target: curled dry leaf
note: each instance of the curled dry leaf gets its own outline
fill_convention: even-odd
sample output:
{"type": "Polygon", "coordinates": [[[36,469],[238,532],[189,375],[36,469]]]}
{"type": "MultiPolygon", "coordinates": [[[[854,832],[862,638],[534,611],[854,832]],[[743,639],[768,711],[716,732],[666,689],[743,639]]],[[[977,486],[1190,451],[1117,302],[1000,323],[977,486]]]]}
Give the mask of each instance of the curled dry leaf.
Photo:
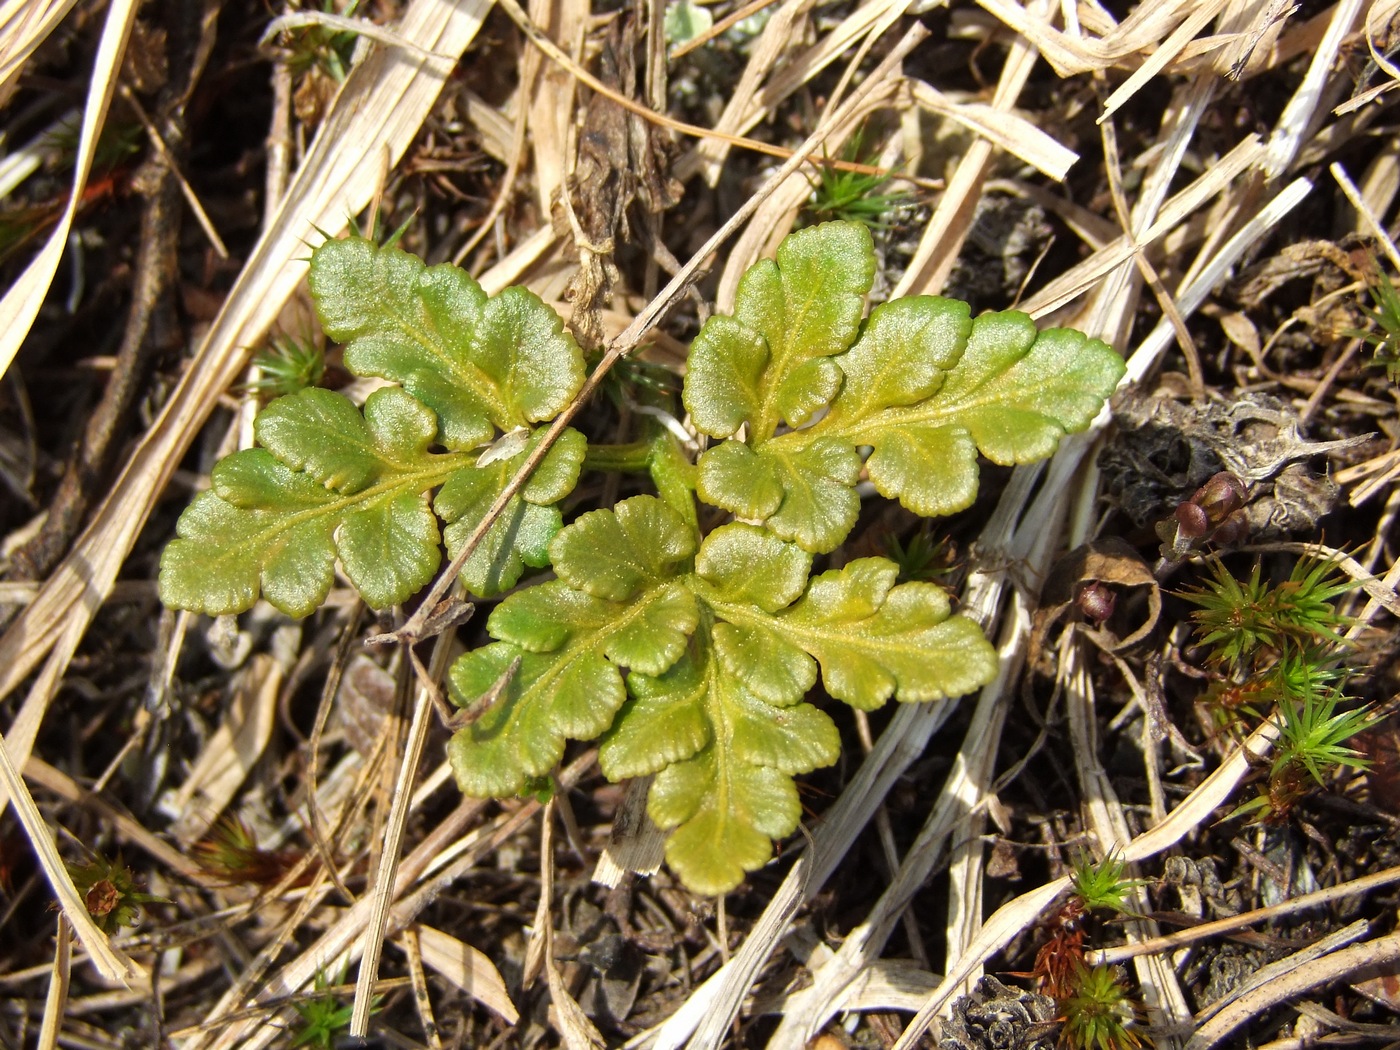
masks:
{"type": "Polygon", "coordinates": [[[1119,438],[1098,457],[1106,486],[1125,515],[1142,527],[1171,516],[1177,505],[1219,472],[1230,471],[1247,485],[1252,499],[1244,511],[1250,537],[1261,541],[1314,531],[1319,518],[1334,507],[1341,492],[1320,464],[1311,467],[1306,461],[1350,449],[1370,440],[1364,436],[1333,441],[1310,442],[1302,431],[1297,411],[1285,402],[1256,390],[1230,402],[1217,399],[1193,403],[1166,387],[1128,396],[1113,405],[1119,438]]]}
{"type": "Polygon", "coordinates": [[[1059,559],[1052,568],[1043,587],[1041,606],[1036,615],[1036,632],[1042,642],[1046,631],[1074,606],[1083,592],[1093,584],[1116,589],[1147,588],[1147,614],[1143,621],[1121,638],[1107,625],[1094,632],[1105,649],[1119,650],[1128,648],[1145,638],[1155,627],[1161,615],[1161,591],[1149,567],[1136,550],[1123,540],[1116,537],[1107,537],[1082,545],[1059,559]]]}

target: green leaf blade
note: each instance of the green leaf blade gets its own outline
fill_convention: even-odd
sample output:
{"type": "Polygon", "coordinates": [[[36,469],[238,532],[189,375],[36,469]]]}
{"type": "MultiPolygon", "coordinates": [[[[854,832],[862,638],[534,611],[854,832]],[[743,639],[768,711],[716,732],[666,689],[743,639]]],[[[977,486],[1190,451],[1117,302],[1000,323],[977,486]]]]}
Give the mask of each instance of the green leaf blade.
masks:
{"type": "Polygon", "coordinates": [[[585,513],[560,533],[551,545],[550,554],[556,573],[573,586],[599,597],[619,601],[627,600],[647,585],[673,576],[676,567],[695,554],[694,538],[680,515],[655,496],[638,496],[622,501],[613,507],[585,513]]]}
{"type": "Polygon", "coordinates": [[[792,370],[776,390],[776,407],[782,421],[791,428],[798,428],[807,424],[816,413],[828,405],[842,385],[843,373],[830,358],[818,358],[803,362],[792,370]]]}
{"type": "Polygon", "coordinates": [[[394,388],[372,396],[367,409],[378,414],[367,423],[344,397],[311,389],[279,399],[266,431],[275,445],[309,470],[295,470],[265,447],[240,451],[219,462],[211,473],[211,490],[188,507],[162,560],[161,599],[174,607],[216,615],[245,611],[261,596],[292,617],[305,617],[323,602],[331,586],[336,555],[369,604],[380,609],[403,601],[429,582],[440,561],[438,525],[423,494],[447,477],[460,461],[457,456],[426,453],[431,413],[407,394],[394,388]],[[329,439],[330,420],[343,439],[337,443],[329,439]],[[308,419],[308,432],[297,431],[297,420],[308,419]],[[327,438],[319,450],[310,439],[327,438]]]}
{"type": "Polygon", "coordinates": [[[859,516],[860,502],[854,487],[859,478],[862,464],[858,452],[843,440],[823,436],[801,444],[787,439],[799,437],[800,432],[769,442],[759,454],[778,463],[784,491],[782,503],[764,522],[777,535],[813,553],[826,553],[835,549],[849,534],[859,516]]]}
{"type": "Polygon", "coordinates": [[[731,317],[716,314],[706,322],[691,347],[683,393],[685,407],[701,432],[717,438],[730,436],[759,411],[759,386],[771,356],[760,333],[747,328],[731,317]]]}
{"type": "Polygon", "coordinates": [[[179,518],[176,537],[162,554],[159,582],[160,597],[168,606],[213,615],[237,613],[252,607],[261,592],[278,608],[292,617],[304,617],[320,605],[332,585],[335,555],[333,536],[336,519],[325,511],[337,497],[312,479],[289,469],[264,449],[251,449],[226,457],[213,471],[213,489],[198,496],[179,518]],[[220,489],[238,500],[237,504],[225,498],[220,489]]]}
{"type": "Polygon", "coordinates": [[[689,589],[676,581],[666,582],[624,602],[614,602],[572,588],[560,579],[520,591],[498,605],[487,622],[492,636],[532,652],[546,652],[561,648],[570,638],[591,632],[597,635],[603,653],[613,662],[652,675],[660,675],[679,659],[698,622],[698,608],[689,589]]]}
{"type": "Polygon", "coordinates": [[[739,441],[727,441],[704,451],[697,464],[697,493],[703,501],[747,519],[764,520],[779,509],[784,497],[784,487],[778,464],[739,441]]]}
{"type": "Polygon", "coordinates": [[[878,492],[886,498],[898,499],[909,511],[928,518],[951,515],[972,505],[977,496],[979,477],[976,442],[970,433],[958,426],[930,426],[911,425],[897,429],[892,428],[882,433],[866,464],[868,476],[878,492]]]}
{"type": "MultiPolygon", "coordinates": [[[[465,792],[482,795],[519,792],[530,779],[544,775],[561,758],[565,739],[592,740],[608,729],[625,698],[621,668],[632,667],[638,680],[662,675],[683,657],[689,637],[698,624],[699,610],[691,593],[680,581],[666,581],[624,602],[615,602],[574,589],[557,579],[513,594],[494,609],[487,627],[498,643],[467,654],[454,663],[448,678],[454,701],[467,708],[490,691],[516,656],[522,666],[494,706],[476,722],[455,734],[452,747],[453,764],[465,792]]],[[[624,761],[635,765],[635,754],[624,761]]]]}
{"type": "MultiPolygon", "coordinates": [[[[547,566],[549,544],[562,528],[562,516],[556,507],[537,507],[517,495],[512,497],[463,565],[459,577],[465,587],[477,597],[493,597],[514,587],[527,567],[540,568],[547,566]]],[[[482,485],[482,497],[461,513],[445,512],[441,503],[435,505],[438,513],[451,522],[443,531],[449,555],[455,558],[484,518],[487,511],[509,479],[487,478],[494,486],[482,485]]]]}
{"type": "Polygon", "coordinates": [[[814,553],[827,553],[841,544],[859,516],[859,499],[853,488],[860,475],[861,461],[855,447],[843,439],[810,436],[807,432],[792,432],[765,444],[756,451],[741,442],[729,441],[705,451],[698,463],[697,492],[704,501],[744,518],[762,521],[776,534],[814,553]]]}
{"type": "Polygon", "coordinates": [[[787,641],[778,633],[759,625],[737,625],[729,623],[717,623],[714,628],[715,656],[726,670],[738,678],[757,696],[768,703],[780,706],[793,704],[807,694],[817,682],[818,663],[803,650],[787,641]]]}
{"type": "Polygon", "coordinates": [[[751,603],[768,612],[775,612],[798,598],[805,590],[812,557],[795,545],[782,541],[767,530],[744,523],[731,523],[714,530],[704,541],[697,556],[696,571],[713,589],[713,593],[725,601],[751,603]]]}
{"type": "Polygon", "coordinates": [[[943,389],[950,410],[973,436],[983,454],[1003,466],[1031,462],[1051,455],[1063,435],[1084,429],[1099,411],[1125,370],[1122,360],[1105,344],[1070,329],[1049,329],[1039,332],[1026,315],[1014,311],[981,316],[974,322],[962,368],[953,370],[943,389]]]}
{"type": "Polygon", "coordinates": [[[801,426],[834,397],[842,376],[833,365],[812,363],[845,351],[857,337],[864,300],[874,279],[874,252],[870,232],[859,224],[833,222],[809,228],[785,238],[774,261],[764,260],[751,267],[739,281],[732,318],[718,315],[707,320],[691,351],[683,399],[699,430],[715,437],[728,437],[747,423],[749,444],[755,447],[770,439],[781,421],[801,426]]]}
{"type": "Polygon", "coordinates": [[[1086,429],[1122,376],[1125,364],[1106,344],[1067,329],[1038,330],[1030,317],[1014,311],[983,315],[966,327],[962,306],[932,299],[929,304],[905,308],[900,323],[869,324],[865,339],[842,360],[848,379],[827,417],[816,428],[872,448],[866,468],[879,493],[924,516],[946,515],[969,507],[977,496],[977,452],[1001,465],[1027,464],[1051,455],[1065,435],[1086,429]],[[915,331],[929,358],[923,367],[913,363],[907,378],[898,377],[900,330],[915,331]]]}
{"type": "Polygon", "coordinates": [[[946,597],[938,586],[926,583],[906,583],[893,590],[878,614],[861,625],[861,638],[849,651],[835,641],[815,654],[822,666],[823,680],[830,695],[858,707],[883,702],[873,671],[877,667],[891,678],[889,689],[901,702],[923,702],[960,697],[985,685],[995,677],[998,663],[995,651],[976,623],[962,616],[946,616],[946,597]]]}
{"type": "Polygon", "coordinates": [[[889,302],[874,308],[851,351],[835,359],[845,376],[845,384],[832,413],[838,420],[864,418],[881,409],[918,404],[937,393],[947,372],[961,359],[973,326],[968,303],[932,296],[919,296],[889,302]]]}
{"type": "Polygon", "coordinates": [[[684,652],[689,639],[699,623],[699,609],[692,592],[680,582],[672,582],[649,591],[629,608],[623,626],[615,630],[605,649],[606,654],[611,661],[645,674],[660,675],[672,666],[684,652]]]}
{"type": "Polygon", "coordinates": [[[259,413],[254,423],[254,433],[259,443],[270,450],[282,462],[319,480],[328,488],[352,493],[373,482],[378,465],[371,435],[362,415],[347,398],[328,390],[313,388],[276,399],[259,413]]]}
{"type": "Polygon", "coordinates": [[[724,802],[716,801],[716,784],[721,778],[714,762],[702,758],[669,767],[659,774],[651,789],[650,799],[662,801],[648,805],[652,820],[662,827],[675,826],[665,845],[666,862],[692,892],[720,897],[738,887],[747,873],[761,868],[773,855],[773,838],[789,835],[799,819],[800,805],[793,781],[774,769],[745,765],[728,772],[724,802]],[[672,802],[689,797],[702,800],[694,813],[670,826],[672,802]]]}
{"type": "Polygon", "coordinates": [[[362,413],[347,398],[335,392],[313,388],[279,398],[268,405],[255,419],[254,432],[259,442],[285,464],[322,482],[328,488],[351,495],[381,478],[423,468],[433,459],[427,450],[437,431],[437,421],[431,410],[399,387],[387,387],[371,393],[362,413]]]}
{"type": "Polygon", "coordinates": [[[691,659],[680,659],[662,675],[632,674],[628,680],[629,698],[600,744],[599,759],[601,770],[613,782],[657,773],[668,766],[691,758],[711,741],[711,732],[704,707],[709,684],[691,659]]]}
{"type": "Polygon", "coordinates": [[[562,758],[566,739],[592,739],[607,729],[625,698],[621,675],[588,640],[545,654],[525,653],[510,643],[497,643],[468,653],[454,664],[448,676],[452,700],[465,708],[487,695],[518,656],[522,663],[501,694],[477,721],[458,731],[449,742],[449,758],[461,791],[473,797],[506,797],[520,793],[532,779],[546,775],[562,758]]]}
{"type": "Polygon", "coordinates": [[[786,237],[776,253],[776,266],[758,266],[749,271],[756,276],[747,288],[743,278],[736,296],[735,317],[763,334],[778,361],[782,380],[801,362],[838,353],[852,345],[859,327],[865,297],[874,281],[875,263],[873,240],[867,227],[850,222],[832,222],[810,227],[786,237]]]}
{"type": "Polygon", "coordinates": [[[717,653],[727,668],[751,689],[778,702],[792,693],[793,684],[783,688],[783,672],[803,667],[793,653],[801,651],[819,664],[825,689],[832,697],[864,710],[876,709],[892,696],[903,702],[920,702],[961,696],[991,681],[997,670],[997,655],[976,624],[962,616],[952,616],[946,592],[929,583],[895,584],[899,568],[885,558],[864,558],[814,577],[801,599],[777,613],[765,614],[754,607],[712,601],[717,616],[735,626],[734,633],[716,626],[717,653]]]}
{"type": "Polygon", "coordinates": [[[691,756],[660,769],[649,794],[648,811],[659,827],[672,832],[666,844],[667,861],[693,892],[722,895],[737,886],[746,873],[764,865],[772,855],[772,840],[792,833],[802,813],[792,775],[832,763],[839,751],[839,736],[829,718],[806,703],[780,709],[764,703],[715,663],[702,657],[703,667],[677,669],[675,675],[685,681],[689,706],[701,706],[710,729],[708,739],[691,756]]]}
{"type": "Polygon", "coordinates": [[[404,602],[431,581],[439,566],[441,537],[437,518],[431,511],[427,497],[421,493],[398,492],[345,515],[336,538],[336,546],[347,575],[372,608],[385,608],[404,602]]]}
{"type": "Polygon", "coordinates": [[[498,378],[499,387],[515,425],[544,422],[559,414],[584,385],[585,373],[582,352],[565,328],[562,319],[534,293],[523,287],[513,286],[488,301],[479,340],[491,375],[498,378]]]}
{"type": "MultiPolygon", "coordinates": [[[[532,477],[541,477],[540,485],[532,489],[529,483],[511,499],[463,566],[460,579],[475,596],[490,597],[508,590],[518,582],[526,567],[540,568],[549,564],[550,545],[562,527],[562,516],[556,506],[531,503],[529,496],[561,498],[574,488],[581,466],[587,441],[577,431],[566,430],[550,449],[532,477]]],[[[464,467],[448,478],[433,502],[434,511],[448,523],[443,535],[450,555],[455,557],[543,436],[542,428],[519,443],[519,451],[509,458],[492,460],[484,465],[464,467]]]]}
{"type": "MultiPolygon", "coordinates": [[[[741,695],[734,717],[734,750],[737,757],[748,764],[770,768],[789,776],[801,774],[835,763],[840,751],[839,733],[830,717],[813,705],[804,703],[781,707],[770,705],[757,698],[741,695]]],[[[774,834],[775,838],[790,833],[790,829],[774,834]]]]}
{"type": "Polygon", "coordinates": [[[577,392],[583,383],[583,355],[557,315],[530,292],[514,287],[491,299],[467,273],[447,264],[427,268],[420,260],[394,247],[380,247],[360,237],[323,242],[313,253],[309,283],[326,334],[345,344],[345,365],[358,375],[378,376],[398,383],[437,414],[442,442],[451,449],[466,450],[490,441],[496,429],[508,431],[553,417],[577,392]]]}

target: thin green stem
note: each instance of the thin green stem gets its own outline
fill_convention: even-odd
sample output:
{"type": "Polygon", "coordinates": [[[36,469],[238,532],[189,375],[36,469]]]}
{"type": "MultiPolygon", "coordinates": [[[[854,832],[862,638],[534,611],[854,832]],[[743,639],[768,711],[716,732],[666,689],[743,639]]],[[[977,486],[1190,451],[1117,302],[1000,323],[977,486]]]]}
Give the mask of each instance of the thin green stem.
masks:
{"type": "Polygon", "coordinates": [[[663,430],[652,441],[649,471],[660,498],[684,519],[698,543],[701,538],[695,496],[697,474],[695,466],[685,454],[679,443],[671,433],[663,430]]]}
{"type": "Polygon", "coordinates": [[[652,439],[620,444],[588,444],[582,470],[615,473],[641,473],[650,470],[654,443],[652,439]]]}

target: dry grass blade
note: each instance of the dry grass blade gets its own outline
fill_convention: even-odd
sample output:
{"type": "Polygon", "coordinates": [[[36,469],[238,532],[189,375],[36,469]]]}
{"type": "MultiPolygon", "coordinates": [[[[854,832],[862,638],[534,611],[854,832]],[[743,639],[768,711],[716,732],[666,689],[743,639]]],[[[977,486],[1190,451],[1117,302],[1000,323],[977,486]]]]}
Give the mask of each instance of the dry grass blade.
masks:
{"type": "Polygon", "coordinates": [[[58,898],[59,906],[85,947],[94,965],[105,978],[125,984],[145,977],[141,968],[124,953],[114,947],[94,922],[78,892],[58,851],[52,835],[10,758],[4,738],[0,735],[0,779],[14,803],[17,816],[45,875],[58,898]]]}
{"type": "Polygon", "coordinates": [[[198,197],[171,154],[162,135],[152,122],[136,96],[126,84],[121,84],[120,89],[123,99],[137,116],[151,142],[155,146],[177,181],[182,195],[219,258],[228,259],[229,253],[222,239],[198,197]]]}
{"type": "MultiPolygon", "coordinates": [[[[52,233],[30,264],[0,300],[0,376],[4,375],[29,332],[56,273],[95,156],[99,135],[115,88],[122,59],[139,4],[136,0],[113,0],[109,8],[89,87],[74,166],[73,185],[66,204],[52,233]]],[[[12,56],[6,55],[0,67],[8,64],[12,56]]]]}
{"type": "Polygon", "coordinates": [[[1130,259],[1134,254],[1181,226],[1194,213],[1213,197],[1226,191],[1233,181],[1246,171],[1262,157],[1264,148],[1257,136],[1248,136],[1195,181],[1168,200],[1152,225],[1132,238],[1122,236],[1056,278],[1021,305],[1032,317],[1039,317],[1062,306],[1094,287],[1101,278],[1130,259]]]}
{"type": "MultiPolygon", "coordinates": [[[[764,80],[781,54],[790,44],[796,22],[808,5],[809,0],[785,0],[771,15],[753,50],[715,127],[716,131],[731,134],[742,133],[746,112],[764,80]]],[[[719,166],[729,148],[724,141],[705,141],[697,148],[696,158],[708,181],[718,178],[719,166]]],[[[680,177],[685,178],[686,170],[684,166],[679,168],[680,177]]]]}
{"type": "Polygon", "coordinates": [[[1400,252],[1384,226],[1379,220],[1340,162],[1329,165],[1329,171],[1360,218],[1367,233],[1378,241],[1393,266],[1400,270],[1400,252]]]}
{"type": "Polygon", "coordinates": [[[570,993],[561,975],[554,951],[553,891],[555,876],[553,841],[553,822],[555,817],[556,801],[552,799],[544,808],[541,819],[540,860],[541,899],[537,914],[536,935],[543,946],[543,964],[551,1000],[549,1015],[552,1023],[561,1036],[566,1050],[604,1050],[606,1043],[601,1034],[570,993]]]}
{"type": "MultiPolygon", "coordinates": [[[[500,6],[516,23],[532,44],[551,59],[570,76],[629,112],[661,127],[710,143],[720,144],[715,148],[737,147],[789,160],[795,151],[718,128],[707,128],[674,119],[620,93],[594,76],[580,62],[563,51],[514,0],[500,0],[500,6]]],[[[869,174],[887,174],[892,178],[904,178],[897,173],[888,172],[866,165],[837,160],[812,161],[834,169],[869,174]]],[[[544,169],[546,173],[567,167],[561,147],[548,147],[544,154],[544,169]]],[[[675,170],[678,176],[685,177],[693,172],[692,163],[700,154],[698,150],[677,162],[675,170]]],[[[569,111],[569,107],[556,99],[552,104],[539,106],[553,114],[569,111]]],[[[937,186],[936,182],[908,176],[907,181],[926,186],[937,186]]],[[[756,124],[764,112],[760,110],[744,128],[756,124]]],[[[542,206],[548,211],[553,192],[545,202],[541,189],[542,206]]],[[[540,185],[560,183],[562,177],[540,185]]],[[[537,166],[542,151],[537,144],[537,166]]],[[[828,61],[838,56],[837,52],[829,56],[828,61]]],[[[573,81],[566,78],[564,82],[571,85],[573,81]]]]}
{"type": "Polygon", "coordinates": [[[30,756],[24,771],[25,778],[64,800],[94,811],[113,828],[121,841],[138,847],[182,878],[197,883],[208,882],[196,863],[185,853],[175,848],[99,796],[77,784],[72,778],[35,756],[30,756]]]}
{"type": "Polygon", "coordinates": [[[60,915],[57,920],[55,953],[37,1046],[37,1050],[54,1050],[58,1045],[70,984],[72,955],[71,948],[72,929],[65,915],[60,915]]]}
{"type": "Polygon", "coordinates": [[[673,61],[708,43],[724,33],[738,23],[772,5],[777,0],[750,0],[712,25],[707,30],[672,48],[669,52],[669,58],[673,61]]]}
{"type": "Polygon", "coordinates": [[[1334,952],[1366,936],[1370,931],[1370,923],[1362,918],[1325,934],[1297,951],[1253,971],[1236,987],[1219,999],[1211,1003],[1196,1016],[1195,1020],[1198,1030],[1205,1028],[1212,1019],[1229,1010],[1231,1006],[1252,992],[1280,980],[1285,980],[1300,968],[1312,962],[1320,960],[1334,952]]]}
{"type": "Polygon", "coordinates": [[[0,8],[0,105],[7,99],[12,90],[11,81],[37,48],[75,5],[77,0],[7,0],[0,8]]]}
{"type": "Polygon", "coordinates": [[[914,101],[925,110],[951,119],[1053,179],[1062,181],[1079,158],[1079,154],[1065,146],[1026,118],[1006,109],[978,102],[956,102],[924,81],[915,80],[912,89],[914,101]]]}
{"type": "Polygon", "coordinates": [[[1053,8],[1021,6],[1010,0],[978,0],[979,4],[1011,28],[1029,40],[1061,76],[1106,69],[1133,60],[1141,54],[1152,51],[1199,8],[1198,0],[1178,0],[1138,5],[1129,16],[1098,37],[1057,30],[1049,23],[1053,8]]]}
{"type": "Polygon", "coordinates": [[[1098,119],[1101,124],[1127,102],[1133,95],[1161,72],[1186,46],[1225,6],[1227,0],[1211,0],[1198,6],[1151,55],[1146,62],[1109,96],[1098,119]]]}

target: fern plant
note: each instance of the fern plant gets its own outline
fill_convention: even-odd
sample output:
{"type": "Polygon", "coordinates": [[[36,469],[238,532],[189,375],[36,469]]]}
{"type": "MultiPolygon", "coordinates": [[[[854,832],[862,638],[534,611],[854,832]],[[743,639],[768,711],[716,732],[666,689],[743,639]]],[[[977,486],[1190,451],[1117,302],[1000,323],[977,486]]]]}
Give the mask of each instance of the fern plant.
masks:
{"type": "MultiPolygon", "coordinates": [[[[600,766],[611,780],[654,774],[648,812],[669,835],[667,862],[694,891],[723,894],[771,857],[773,841],[794,831],[801,813],[793,777],[835,761],[840,738],[816,691],[860,709],[961,696],[993,678],[997,656],[974,621],[953,613],[947,592],[928,581],[898,582],[900,566],[886,558],[861,558],[813,575],[814,559],[837,549],[857,522],[860,480],[924,517],[950,514],[974,502],[980,453],[998,464],[1028,463],[1051,454],[1061,436],[1087,426],[1124,371],[1109,346],[1068,330],[1039,331],[1023,313],[970,316],[968,305],[932,296],[893,301],[862,317],[875,266],[870,231],[856,223],[829,223],[796,233],[742,278],[733,315],[712,316],[692,346],[682,398],[698,430],[716,440],[693,464],[667,430],[625,446],[594,445],[567,429],[467,563],[461,579],[475,595],[490,596],[514,587],[526,567],[552,566],[555,578],[518,590],[496,605],[485,626],[493,641],[461,657],[448,673],[452,697],[470,716],[448,746],[459,785],[472,796],[537,791],[572,740],[600,739],[600,766]],[[560,506],[584,468],[649,472],[657,490],[562,522],[560,506]],[[736,516],[702,530],[699,502],[736,516]]],[[[337,561],[371,606],[393,606],[419,591],[439,569],[441,544],[454,553],[583,382],[582,354],[555,314],[528,291],[514,287],[491,299],[463,272],[358,238],[321,244],[311,258],[311,288],[326,334],[344,343],[347,369],[391,381],[359,409],[335,392],[308,389],[268,404],[254,426],[261,447],[236,453],[214,467],[211,488],[188,507],[162,560],[160,591],[166,604],[207,613],[241,612],[262,596],[291,616],[307,615],[325,598],[337,561]]]]}

